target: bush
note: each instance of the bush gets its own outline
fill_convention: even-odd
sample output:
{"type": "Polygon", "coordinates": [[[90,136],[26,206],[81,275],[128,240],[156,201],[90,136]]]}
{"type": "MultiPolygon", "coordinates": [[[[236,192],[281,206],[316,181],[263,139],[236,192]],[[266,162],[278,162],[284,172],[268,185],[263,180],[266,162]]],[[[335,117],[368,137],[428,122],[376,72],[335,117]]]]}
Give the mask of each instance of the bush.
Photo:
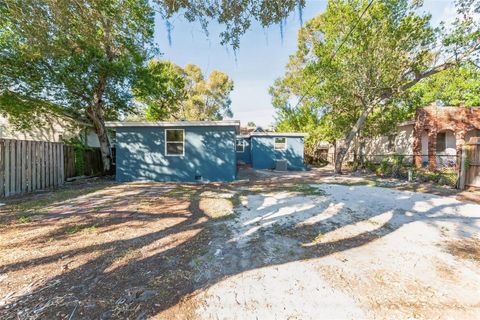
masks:
{"type": "Polygon", "coordinates": [[[369,161],[364,162],[364,167],[370,172],[382,177],[390,177],[407,179],[408,175],[408,171],[413,170],[414,179],[421,182],[431,182],[436,184],[445,185],[456,188],[458,176],[456,171],[448,168],[438,171],[433,172],[426,169],[419,169],[412,167],[412,165],[408,163],[404,163],[405,159],[403,155],[395,155],[389,156],[385,156],[379,164],[369,161]]]}
{"type": "Polygon", "coordinates": [[[370,161],[366,161],[364,164],[364,168],[369,172],[372,173],[376,173],[378,166],[378,165],[370,161]]]}
{"type": "Polygon", "coordinates": [[[392,176],[392,165],[390,164],[389,157],[384,157],[381,162],[376,171],[377,175],[384,177],[392,176]]]}
{"type": "Polygon", "coordinates": [[[442,185],[447,185],[451,187],[456,187],[458,176],[456,171],[447,169],[439,171],[434,172],[423,169],[417,169],[414,173],[415,177],[419,180],[423,182],[431,182],[442,185]]]}

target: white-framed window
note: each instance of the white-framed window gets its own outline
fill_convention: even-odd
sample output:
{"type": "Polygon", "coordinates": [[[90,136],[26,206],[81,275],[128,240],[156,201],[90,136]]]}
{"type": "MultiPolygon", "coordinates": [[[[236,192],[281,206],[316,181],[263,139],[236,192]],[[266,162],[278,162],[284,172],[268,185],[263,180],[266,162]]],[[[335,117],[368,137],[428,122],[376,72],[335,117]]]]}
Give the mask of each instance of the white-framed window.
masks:
{"type": "Polygon", "coordinates": [[[185,134],[184,129],[165,129],[165,156],[183,156],[185,151],[184,149],[185,139],[185,134]]]}
{"type": "Polygon", "coordinates": [[[287,139],[284,137],[276,137],[274,141],[274,149],[277,150],[286,150],[287,144],[287,139]]]}
{"type": "Polygon", "coordinates": [[[246,142],[242,139],[236,139],[236,152],[241,153],[245,152],[244,151],[244,147],[245,149],[244,142],[246,142]]]}

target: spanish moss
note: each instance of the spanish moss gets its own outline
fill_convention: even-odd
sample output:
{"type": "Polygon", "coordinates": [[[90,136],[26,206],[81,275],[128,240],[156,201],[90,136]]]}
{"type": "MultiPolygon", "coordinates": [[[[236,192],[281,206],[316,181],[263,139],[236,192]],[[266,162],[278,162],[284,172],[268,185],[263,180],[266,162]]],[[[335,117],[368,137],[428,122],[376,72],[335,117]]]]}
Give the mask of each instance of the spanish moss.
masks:
{"type": "Polygon", "coordinates": [[[298,14],[300,25],[300,27],[303,27],[303,8],[300,2],[298,4],[298,14]]]}
{"type": "Polygon", "coordinates": [[[165,24],[167,32],[167,37],[170,48],[172,45],[172,31],[173,27],[169,20],[166,20],[165,24]]]}
{"type": "Polygon", "coordinates": [[[284,40],[284,20],[282,19],[279,24],[280,28],[281,43],[283,46],[284,40]]]}

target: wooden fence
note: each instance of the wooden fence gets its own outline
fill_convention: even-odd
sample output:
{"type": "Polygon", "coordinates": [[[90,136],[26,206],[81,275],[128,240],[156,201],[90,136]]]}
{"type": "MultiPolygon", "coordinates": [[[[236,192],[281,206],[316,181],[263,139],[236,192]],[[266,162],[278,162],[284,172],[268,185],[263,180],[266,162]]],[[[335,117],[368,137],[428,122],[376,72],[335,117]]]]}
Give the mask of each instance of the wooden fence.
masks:
{"type": "Polygon", "coordinates": [[[480,138],[476,137],[478,138],[473,138],[464,145],[462,153],[462,163],[460,183],[460,188],[463,189],[466,187],[471,187],[480,188],[480,138]]]}
{"type": "Polygon", "coordinates": [[[89,148],[76,153],[74,146],[64,146],[65,164],[65,178],[70,178],[80,176],[89,176],[104,175],[103,164],[100,149],[98,148],[89,148]]]}
{"type": "Polygon", "coordinates": [[[20,194],[57,186],[62,185],[64,181],[64,151],[62,143],[18,140],[0,139],[0,197],[4,197],[16,194],[20,194]]]}

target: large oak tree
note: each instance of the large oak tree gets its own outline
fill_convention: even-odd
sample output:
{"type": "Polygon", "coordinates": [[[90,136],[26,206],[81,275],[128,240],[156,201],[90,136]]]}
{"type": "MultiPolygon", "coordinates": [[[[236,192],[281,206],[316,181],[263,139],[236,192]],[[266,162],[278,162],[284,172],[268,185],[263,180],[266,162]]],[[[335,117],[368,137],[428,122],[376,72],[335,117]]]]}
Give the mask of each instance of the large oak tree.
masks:
{"type": "Polygon", "coordinates": [[[441,72],[448,70],[468,60],[477,60],[480,47],[480,38],[478,12],[480,4],[469,0],[457,2],[459,17],[451,29],[433,28],[430,24],[430,14],[420,14],[419,1],[396,0],[374,1],[369,7],[369,1],[363,0],[329,1],[326,11],[306,23],[299,33],[298,50],[290,59],[285,76],[277,81],[272,89],[273,101],[283,117],[295,115],[306,108],[315,109],[313,113],[328,118],[327,127],[333,137],[342,136],[344,142],[337,150],[335,170],[341,172],[342,163],[352,141],[362,131],[379,128],[378,122],[384,121],[387,126],[404,114],[405,103],[411,95],[410,89],[423,80],[441,72]],[[302,97],[301,102],[292,106],[293,97],[302,97]]]}
{"type": "Polygon", "coordinates": [[[206,32],[210,21],[222,24],[225,28],[221,35],[221,42],[238,50],[241,35],[250,27],[251,21],[256,20],[265,26],[282,21],[290,12],[304,5],[303,0],[287,0],[283,1],[253,0],[230,1],[216,0],[184,1],[169,0],[1,0],[0,8],[0,111],[29,126],[40,113],[51,112],[90,122],[100,141],[104,170],[110,169],[110,147],[104,121],[108,119],[117,119],[119,115],[133,112],[137,105],[133,103],[132,87],[136,80],[145,74],[143,70],[150,59],[157,53],[152,44],[155,10],[166,20],[175,15],[183,15],[190,21],[199,21],[206,32]]]}

